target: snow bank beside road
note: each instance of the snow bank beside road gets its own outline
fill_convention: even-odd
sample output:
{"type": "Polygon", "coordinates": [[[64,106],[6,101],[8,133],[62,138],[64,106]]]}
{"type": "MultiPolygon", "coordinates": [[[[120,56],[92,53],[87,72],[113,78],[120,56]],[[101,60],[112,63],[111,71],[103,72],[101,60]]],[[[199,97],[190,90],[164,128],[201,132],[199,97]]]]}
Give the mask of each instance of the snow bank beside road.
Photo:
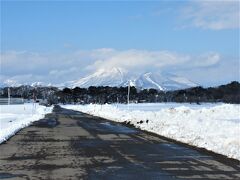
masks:
{"type": "Polygon", "coordinates": [[[96,105],[92,104],[88,105],[63,105],[64,108],[76,110],[115,121],[120,122],[128,121],[135,126],[141,129],[145,130],[176,140],[195,146],[201,147],[226,156],[240,160],[240,105],[220,104],[208,104],[198,105],[170,103],[165,104],[161,103],[159,104],[139,104],[130,105],[129,109],[126,105],[96,105]],[[152,106],[153,111],[149,106],[152,106]],[[139,106],[139,111],[137,106],[139,106]]]}
{"type": "Polygon", "coordinates": [[[51,113],[52,111],[52,107],[39,106],[41,105],[36,104],[34,107],[33,104],[23,104],[21,105],[0,105],[0,143],[1,143],[6,140],[13,135],[18,131],[23,128],[27,126],[32,122],[40,119],[44,117],[46,113],[51,113]]]}

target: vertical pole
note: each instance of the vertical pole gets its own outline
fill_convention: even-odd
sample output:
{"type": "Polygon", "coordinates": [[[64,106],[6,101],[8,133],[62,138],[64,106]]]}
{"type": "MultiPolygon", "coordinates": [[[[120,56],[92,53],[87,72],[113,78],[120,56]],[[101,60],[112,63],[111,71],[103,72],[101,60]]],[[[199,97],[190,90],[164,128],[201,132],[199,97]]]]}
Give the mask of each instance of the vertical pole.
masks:
{"type": "Polygon", "coordinates": [[[119,100],[117,96],[117,102],[116,106],[118,109],[119,100]]]}
{"type": "Polygon", "coordinates": [[[36,102],[37,98],[36,91],[37,91],[35,87],[33,91],[33,105],[32,116],[34,112],[35,114],[36,106],[36,102]]]}
{"type": "Polygon", "coordinates": [[[10,88],[8,88],[8,105],[10,105],[10,88]]]}

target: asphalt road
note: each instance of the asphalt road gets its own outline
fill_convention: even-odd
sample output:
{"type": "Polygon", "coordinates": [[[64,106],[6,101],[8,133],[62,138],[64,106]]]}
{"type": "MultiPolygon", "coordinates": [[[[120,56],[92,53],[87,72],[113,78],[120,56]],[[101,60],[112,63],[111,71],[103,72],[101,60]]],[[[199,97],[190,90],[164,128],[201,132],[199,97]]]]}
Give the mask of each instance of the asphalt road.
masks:
{"type": "Polygon", "coordinates": [[[8,141],[0,146],[0,179],[65,179],[117,179],[121,180],[128,179],[159,179],[163,180],[178,179],[218,179],[240,179],[240,166],[239,161],[234,161],[224,157],[205,152],[199,149],[192,148],[149,133],[96,117],[74,111],[56,107],[53,113],[46,116],[46,118],[35,123],[31,126],[24,129],[19,132],[8,141]]]}

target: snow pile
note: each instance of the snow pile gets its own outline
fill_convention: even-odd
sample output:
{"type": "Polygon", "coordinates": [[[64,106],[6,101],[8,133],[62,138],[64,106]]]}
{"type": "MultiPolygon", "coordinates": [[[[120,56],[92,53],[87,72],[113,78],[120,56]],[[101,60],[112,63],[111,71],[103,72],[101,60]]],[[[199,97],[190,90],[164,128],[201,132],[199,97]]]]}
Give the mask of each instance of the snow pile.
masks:
{"type": "Polygon", "coordinates": [[[66,105],[62,107],[66,108],[76,110],[115,121],[120,122],[129,122],[138,128],[148,131],[173,139],[195,146],[202,147],[220,154],[226,155],[226,156],[240,160],[240,105],[220,104],[212,104],[194,105],[188,104],[166,103],[159,103],[157,104],[137,104],[128,106],[126,105],[97,105],[93,104],[87,105],[66,105]]]}
{"type": "Polygon", "coordinates": [[[51,113],[52,111],[52,107],[49,107],[41,106],[37,104],[33,105],[34,104],[23,104],[21,105],[0,105],[0,143],[1,143],[6,140],[13,135],[18,131],[23,128],[27,126],[32,122],[40,119],[44,117],[46,113],[51,113]]]}

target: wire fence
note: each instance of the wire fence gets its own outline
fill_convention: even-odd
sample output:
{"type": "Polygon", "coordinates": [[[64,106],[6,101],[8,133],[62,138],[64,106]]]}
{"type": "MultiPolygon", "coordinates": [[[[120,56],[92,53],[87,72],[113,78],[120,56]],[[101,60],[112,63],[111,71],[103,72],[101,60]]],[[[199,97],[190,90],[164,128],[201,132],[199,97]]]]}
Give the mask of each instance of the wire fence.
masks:
{"type": "Polygon", "coordinates": [[[22,98],[9,98],[11,99],[7,98],[0,98],[0,105],[15,104],[24,104],[24,99],[22,98]]]}

